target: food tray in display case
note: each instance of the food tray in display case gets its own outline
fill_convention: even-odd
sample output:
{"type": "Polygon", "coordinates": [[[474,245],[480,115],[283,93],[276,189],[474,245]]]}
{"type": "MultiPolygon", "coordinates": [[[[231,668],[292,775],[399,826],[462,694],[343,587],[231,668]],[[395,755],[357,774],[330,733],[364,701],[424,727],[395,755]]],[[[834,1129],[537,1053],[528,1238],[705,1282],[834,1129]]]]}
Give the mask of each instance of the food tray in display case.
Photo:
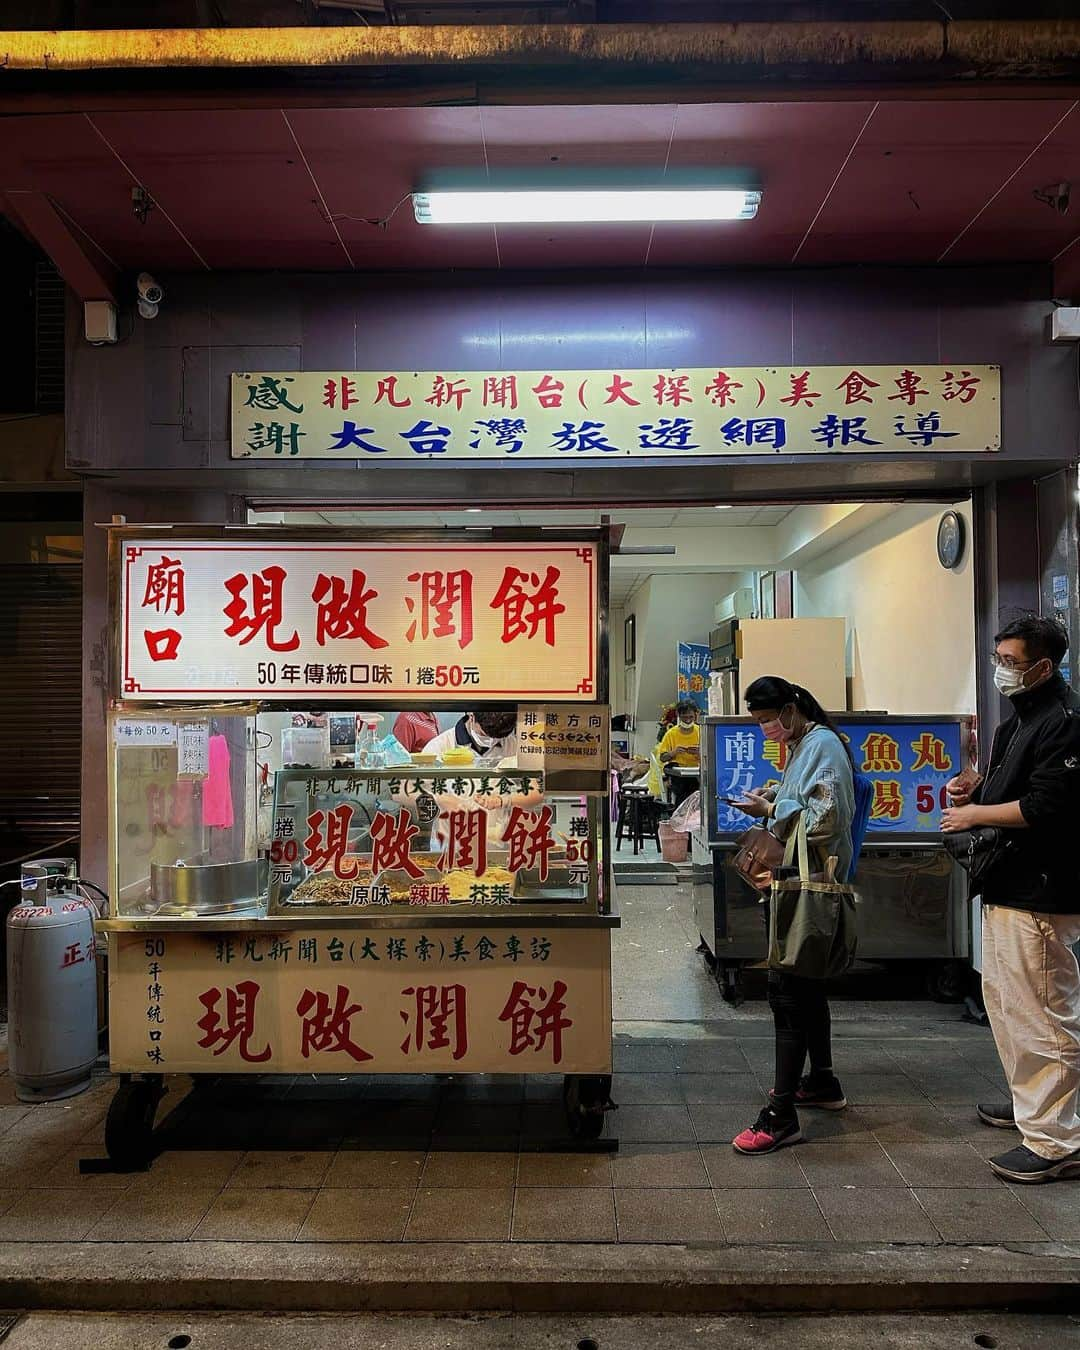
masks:
{"type": "Polygon", "coordinates": [[[599,799],[576,793],[545,793],[542,775],[514,769],[419,765],[400,769],[315,770],[289,769],[276,773],[270,849],[269,914],[340,916],[344,913],[433,912],[448,908],[489,913],[511,907],[537,913],[551,908],[597,914],[601,888],[598,881],[599,799]]]}

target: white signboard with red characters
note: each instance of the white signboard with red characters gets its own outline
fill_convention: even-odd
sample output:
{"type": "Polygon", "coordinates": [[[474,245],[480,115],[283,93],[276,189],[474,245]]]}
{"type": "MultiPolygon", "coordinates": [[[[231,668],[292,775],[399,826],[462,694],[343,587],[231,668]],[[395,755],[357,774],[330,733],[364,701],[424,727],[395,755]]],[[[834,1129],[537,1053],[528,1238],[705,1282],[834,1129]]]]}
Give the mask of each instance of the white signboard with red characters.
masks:
{"type": "Polygon", "coordinates": [[[330,543],[281,540],[183,540],[165,536],[122,540],[120,559],[120,697],[127,701],[190,701],[252,697],[417,701],[449,696],[464,700],[500,697],[539,701],[590,699],[597,692],[597,546],[590,542],[470,542],[330,543]]]}
{"type": "Polygon", "coordinates": [[[332,1074],[445,1072],[610,1073],[610,944],[607,930],[471,924],[467,926],[389,929],[323,928],[267,933],[115,935],[110,958],[110,1004],[133,1013],[112,1019],[109,1057],[114,1072],[299,1072],[332,1074]]]}

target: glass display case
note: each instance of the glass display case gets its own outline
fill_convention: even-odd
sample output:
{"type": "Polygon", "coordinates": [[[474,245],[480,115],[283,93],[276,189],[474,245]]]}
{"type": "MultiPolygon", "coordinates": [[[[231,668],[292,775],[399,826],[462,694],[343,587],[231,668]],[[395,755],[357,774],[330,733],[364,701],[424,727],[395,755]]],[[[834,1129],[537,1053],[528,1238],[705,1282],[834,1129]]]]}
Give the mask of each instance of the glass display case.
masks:
{"type": "Polygon", "coordinates": [[[108,724],[108,783],[112,800],[110,844],[111,896],[117,917],[139,919],[254,917],[265,913],[269,872],[268,850],[260,845],[258,826],[254,708],[187,708],[166,710],[113,712],[108,724]]]}
{"type": "Polygon", "coordinates": [[[450,764],[423,753],[394,766],[356,768],[332,752],[328,727],[309,714],[237,708],[188,708],[114,713],[110,720],[111,864],[115,916],[128,920],[303,918],[457,911],[600,915],[611,912],[611,898],[605,876],[604,796],[545,788],[544,774],[449,753],[450,764]]]}
{"type": "Polygon", "coordinates": [[[578,794],[545,794],[542,777],[515,769],[434,765],[352,770],[283,769],[275,775],[269,894],[270,914],[374,913],[450,907],[487,913],[511,906],[526,912],[546,912],[551,906],[594,914],[601,912],[599,800],[578,794]]]}

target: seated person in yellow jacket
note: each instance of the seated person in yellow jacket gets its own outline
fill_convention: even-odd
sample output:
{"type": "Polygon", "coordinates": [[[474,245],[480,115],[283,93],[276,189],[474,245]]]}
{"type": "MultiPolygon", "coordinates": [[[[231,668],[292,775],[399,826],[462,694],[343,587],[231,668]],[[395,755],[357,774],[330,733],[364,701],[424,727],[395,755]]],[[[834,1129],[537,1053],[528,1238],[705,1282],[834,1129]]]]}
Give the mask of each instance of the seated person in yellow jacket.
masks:
{"type": "Polygon", "coordinates": [[[687,768],[700,768],[700,728],[698,724],[698,709],[692,701],[681,701],[676,707],[678,722],[669,729],[661,740],[657,749],[658,756],[671,790],[672,798],[677,805],[699,787],[699,779],[689,775],[668,776],[667,769],[674,765],[687,768]]]}

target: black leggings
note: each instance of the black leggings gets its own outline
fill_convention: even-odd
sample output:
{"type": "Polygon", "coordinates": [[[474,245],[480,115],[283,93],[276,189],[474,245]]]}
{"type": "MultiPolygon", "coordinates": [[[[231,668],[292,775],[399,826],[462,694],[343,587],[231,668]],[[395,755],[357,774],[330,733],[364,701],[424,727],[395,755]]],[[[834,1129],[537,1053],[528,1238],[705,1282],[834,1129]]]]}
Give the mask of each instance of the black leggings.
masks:
{"type": "Polygon", "coordinates": [[[809,1054],[811,1074],[832,1073],[831,1022],[824,981],[806,978],[782,972],[770,971],[768,978],[768,996],[775,1027],[775,1070],[773,1092],[775,1105],[782,1109],[793,1108],[795,1092],[809,1054]]]}

